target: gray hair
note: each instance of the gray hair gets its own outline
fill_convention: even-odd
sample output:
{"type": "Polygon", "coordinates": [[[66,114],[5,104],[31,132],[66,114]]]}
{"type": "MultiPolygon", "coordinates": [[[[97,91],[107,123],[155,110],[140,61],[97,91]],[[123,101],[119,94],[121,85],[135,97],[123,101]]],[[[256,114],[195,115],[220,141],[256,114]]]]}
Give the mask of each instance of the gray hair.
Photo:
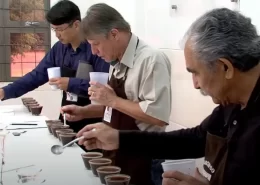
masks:
{"type": "Polygon", "coordinates": [[[107,36],[109,32],[113,29],[117,29],[120,31],[131,32],[131,28],[129,24],[117,10],[110,6],[104,3],[99,3],[91,6],[88,10],[85,17],[83,18],[82,23],[82,30],[85,37],[90,38],[94,35],[100,34],[106,36],[107,36]]]}
{"type": "Polygon", "coordinates": [[[185,36],[185,40],[188,41],[194,54],[194,56],[198,61],[203,62],[213,68],[214,65],[219,58],[224,58],[230,61],[234,67],[243,72],[250,70],[258,64],[260,59],[260,38],[257,33],[255,26],[251,23],[251,19],[244,16],[238,12],[230,10],[226,8],[218,8],[220,9],[215,9],[206,13],[196,20],[191,26],[187,32],[185,36]]]}

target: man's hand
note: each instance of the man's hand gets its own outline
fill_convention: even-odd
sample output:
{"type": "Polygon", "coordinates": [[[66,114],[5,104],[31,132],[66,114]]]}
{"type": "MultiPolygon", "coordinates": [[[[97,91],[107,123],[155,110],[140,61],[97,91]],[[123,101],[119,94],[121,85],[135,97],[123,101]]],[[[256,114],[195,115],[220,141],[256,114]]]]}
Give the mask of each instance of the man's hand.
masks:
{"type": "Polygon", "coordinates": [[[78,106],[74,105],[69,105],[61,107],[61,114],[66,113],[66,120],[71,121],[78,121],[84,119],[84,114],[83,107],[78,106]]]}
{"type": "Polygon", "coordinates": [[[0,89],[0,100],[2,100],[4,98],[5,94],[3,89],[0,89]]]}
{"type": "Polygon", "coordinates": [[[57,85],[59,89],[64,90],[62,91],[67,91],[68,87],[69,79],[68,77],[60,77],[58,78],[52,78],[49,80],[49,84],[52,85],[57,85]]]}
{"type": "Polygon", "coordinates": [[[100,149],[109,150],[113,150],[118,149],[119,145],[119,131],[115,129],[114,129],[107,125],[103,123],[97,123],[95,124],[91,124],[86,126],[81,130],[78,132],[77,137],[85,136],[84,137],[84,139],[80,140],[79,143],[80,145],[84,145],[87,150],[100,149]],[[95,129],[94,131],[91,129],[95,129]]]}
{"type": "Polygon", "coordinates": [[[105,106],[111,107],[113,108],[115,104],[116,100],[118,97],[114,91],[110,86],[106,85],[106,86],[101,84],[97,82],[90,82],[91,87],[89,87],[88,92],[88,93],[90,96],[90,100],[93,100],[105,106]]]}
{"type": "Polygon", "coordinates": [[[209,185],[209,183],[206,178],[204,178],[199,172],[197,168],[195,175],[195,178],[189,175],[187,175],[177,171],[168,171],[163,173],[163,185],[209,185]]]}

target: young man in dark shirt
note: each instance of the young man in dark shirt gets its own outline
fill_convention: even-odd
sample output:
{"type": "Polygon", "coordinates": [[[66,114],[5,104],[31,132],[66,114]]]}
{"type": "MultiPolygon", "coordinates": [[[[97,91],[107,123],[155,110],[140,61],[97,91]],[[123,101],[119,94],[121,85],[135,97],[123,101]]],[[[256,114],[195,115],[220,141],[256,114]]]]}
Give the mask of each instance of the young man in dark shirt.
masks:
{"type": "Polygon", "coordinates": [[[119,151],[128,155],[142,156],[166,159],[173,159],[196,158],[205,157],[205,161],[203,167],[203,178],[196,178],[174,171],[164,172],[163,185],[243,185],[260,184],[259,175],[260,157],[260,53],[260,38],[255,27],[250,20],[238,12],[223,8],[221,9],[215,9],[205,14],[193,23],[187,33],[184,51],[187,69],[192,75],[193,82],[196,89],[201,89],[204,95],[210,95],[215,103],[220,104],[201,124],[193,128],[179,130],[166,133],[152,133],[136,131],[119,131],[101,123],[86,126],[83,130],[78,133],[79,137],[84,135],[85,139],[81,140],[79,144],[84,144],[87,149],[91,149],[98,148],[106,150],[110,150],[119,149],[119,151]],[[90,131],[95,127],[96,131],[90,131]]]}
{"type": "MultiPolygon", "coordinates": [[[[50,9],[46,16],[47,21],[51,24],[51,27],[59,41],[55,43],[51,49],[41,61],[37,67],[22,77],[10,84],[0,89],[0,99],[5,100],[19,97],[26,93],[35,89],[49,81],[50,84],[56,85],[63,91],[62,106],[70,104],[74,104],[84,106],[90,104],[87,90],[89,86],[89,80],[76,77],[76,73],[80,62],[91,64],[94,72],[108,72],[110,65],[98,56],[92,54],[91,48],[90,44],[81,37],[80,31],[81,17],[79,7],[72,2],[67,0],[61,0],[50,9]],[[60,67],[62,77],[49,80],[47,72],[47,69],[52,67],[60,67]],[[67,97],[72,94],[76,97],[72,101],[67,97]]],[[[75,122],[67,122],[76,133],[87,124],[103,120],[98,118],[96,119],[86,119],[75,122]]],[[[63,122],[63,118],[61,115],[60,118],[63,122]]]]}

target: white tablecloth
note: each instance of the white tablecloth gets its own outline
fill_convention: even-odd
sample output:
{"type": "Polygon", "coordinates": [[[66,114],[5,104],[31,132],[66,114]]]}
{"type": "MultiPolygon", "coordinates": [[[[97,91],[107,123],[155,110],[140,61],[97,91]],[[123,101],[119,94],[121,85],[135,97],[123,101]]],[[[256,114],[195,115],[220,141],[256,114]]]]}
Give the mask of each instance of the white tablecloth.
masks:
{"type": "MultiPolygon", "coordinates": [[[[37,129],[31,129],[13,130],[9,130],[9,134],[6,135],[4,145],[5,143],[4,152],[4,162],[2,174],[3,178],[3,185],[16,185],[18,178],[16,171],[4,172],[6,171],[25,166],[34,165],[38,168],[42,169],[39,176],[47,180],[42,184],[47,185],[101,185],[99,178],[95,177],[94,176],[91,171],[85,169],[81,156],[84,151],[80,149],[77,145],[65,149],[63,154],[57,155],[52,154],[50,150],[52,145],[57,144],[61,144],[56,137],[49,134],[47,128],[39,128],[37,129]],[[24,131],[24,130],[28,131],[18,136],[14,136],[11,132],[24,131]]],[[[44,120],[48,118],[41,116],[32,116],[24,106],[0,106],[0,126],[4,124],[8,125],[12,122],[34,121],[36,120],[40,122],[38,126],[46,126],[44,120]]],[[[2,152],[3,140],[3,136],[0,136],[1,142],[0,146],[1,148],[0,153],[2,152]]],[[[7,129],[12,127],[12,129],[15,127],[13,126],[8,126],[7,129]]],[[[2,155],[0,158],[2,161],[2,155]]]]}

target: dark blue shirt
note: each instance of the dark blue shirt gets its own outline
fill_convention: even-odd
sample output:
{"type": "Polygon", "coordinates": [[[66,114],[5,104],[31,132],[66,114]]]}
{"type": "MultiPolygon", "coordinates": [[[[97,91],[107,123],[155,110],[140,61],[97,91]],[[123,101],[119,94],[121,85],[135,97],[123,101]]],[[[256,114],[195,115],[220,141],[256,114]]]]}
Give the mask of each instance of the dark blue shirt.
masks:
{"type": "MultiPolygon", "coordinates": [[[[36,68],[22,77],[7,86],[3,87],[5,94],[4,100],[12,98],[16,98],[21,96],[26,93],[35,89],[49,81],[47,72],[47,68],[54,67],[62,67],[63,60],[64,58],[64,65],[74,70],[77,70],[78,66],[80,60],[88,62],[92,65],[95,72],[109,72],[109,63],[107,63],[102,59],[97,56],[92,54],[90,44],[87,42],[82,42],[80,46],[74,51],[71,45],[65,45],[60,42],[57,42],[45,56],[36,68]]],[[[67,91],[72,93],[86,95],[88,90],[89,85],[89,81],[83,79],[75,78],[70,78],[67,91]]]]}

